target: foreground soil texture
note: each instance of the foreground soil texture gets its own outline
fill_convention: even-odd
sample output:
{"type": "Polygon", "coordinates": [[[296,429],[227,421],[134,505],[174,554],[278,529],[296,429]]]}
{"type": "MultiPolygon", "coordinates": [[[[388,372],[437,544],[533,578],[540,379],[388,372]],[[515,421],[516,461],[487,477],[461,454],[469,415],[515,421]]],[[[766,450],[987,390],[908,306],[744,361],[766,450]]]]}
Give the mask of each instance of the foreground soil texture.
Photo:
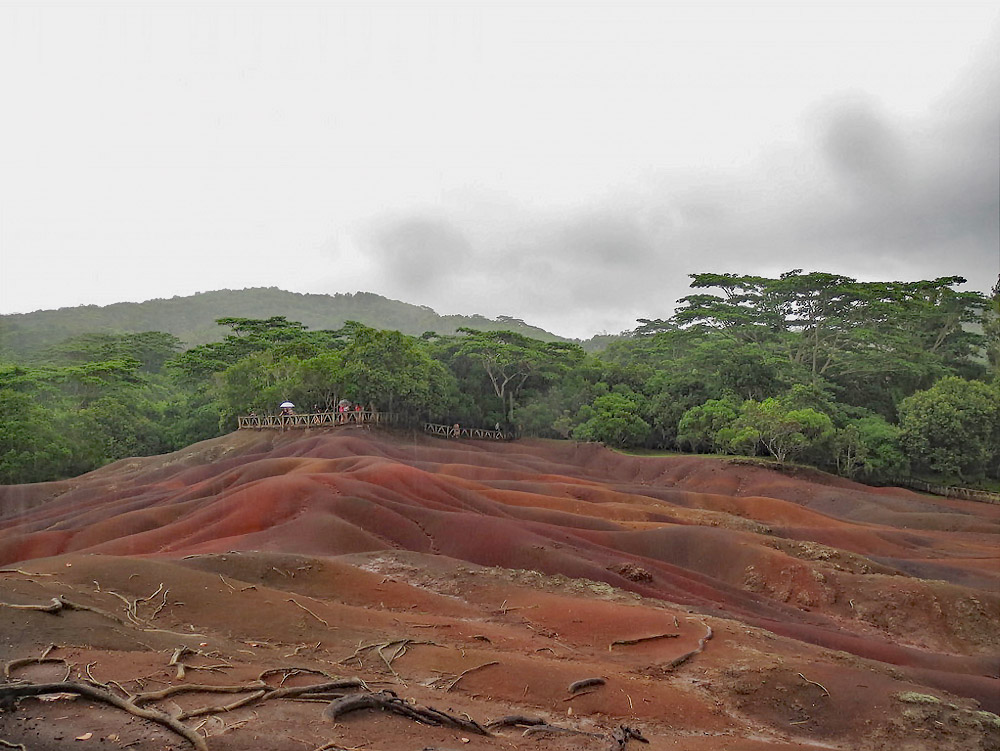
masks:
{"type": "Polygon", "coordinates": [[[327,431],[237,432],[166,456],[124,460],[70,481],[0,488],[0,654],[6,687],[46,683],[91,686],[120,699],[126,708],[68,690],[18,699],[0,694],[0,748],[287,750],[443,751],[501,749],[801,750],[810,749],[999,749],[1000,740],[1000,507],[864,486],[813,472],[782,473],[761,466],[704,457],[633,457],[595,445],[548,441],[497,443],[440,440],[418,435],[343,428],[327,431]],[[353,711],[334,711],[338,696],[372,699],[353,711]],[[175,718],[176,725],[142,718],[128,706],[175,718]],[[427,716],[458,718],[466,725],[430,724],[427,716]],[[413,707],[443,714],[405,715],[413,707]]]}

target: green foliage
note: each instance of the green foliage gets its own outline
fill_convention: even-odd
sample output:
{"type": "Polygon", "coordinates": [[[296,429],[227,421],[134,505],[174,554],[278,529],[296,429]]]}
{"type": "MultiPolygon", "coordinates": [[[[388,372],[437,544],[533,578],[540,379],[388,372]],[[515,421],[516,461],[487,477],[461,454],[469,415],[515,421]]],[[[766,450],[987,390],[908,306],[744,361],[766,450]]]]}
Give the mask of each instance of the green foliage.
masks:
{"type": "Polygon", "coordinates": [[[641,445],[649,434],[650,426],[639,416],[639,405],[633,400],[619,394],[609,394],[595,399],[592,405],[584,405],[579,416],[582,421],[571,433],[576,440],[597,441],[613,446],[619,447],[641,445]]]}
{"type": "Polygon", "coordinates": [[[585,356],[583,350],[576,345],[559,342],[543,342],[509,331],[479,331],[465,328],[459,330],[465,337],[459,341],[454,357],[475,363],[488,380],[505,413],[506,420],[513,424],[517,396],[522,389],[533,384],[538,385],[553,381],[570,367],[583,361],[585,356]]]}
{"type": "Polygon", "coordinates": [[[948,376],[938,381],[929,389],[915,393],[903,400],[899,407],[902,441],[918,471],[928,471],[965,480],[983,478],[992,464],[995,472],[995,460],[1000,444],[1000,390],[995,386],[948,376]]]}
{"type": "Polygon", "coordinates": [[[834,426],[828,415],[811,408],[789,409],[780,399],[770,398],[760,402],[748,400],[741,405],[740,414],[732,428],[735,432],[726,436],[733,450],[745,447],[751,438],[762,446],[779,462],[783,462],[829,441],[834,435],[834,426]]]}
{"type": "MultiPolygon", "coordinates": [[[[137,307],[110,307],[135,315],[129,327],[73,329],[67,340],[25,336],[22,316],[0,318],[5,351],[31,351],[31,357],[0,365],[0,483],[62,478],[128,455],[163,452],[234,429],[238,414],[272,412],[288,398],[303,411],[332,407],[340,397],[417,419],[491,427],[497,423],[520,434],[599,441],[618,447],[688,448],[692,450],[772,455],[782,462],[793,459],[868,480],[891,480],[912,470],[970,480],[1000,474],[1000,284],[991,297],[956,290],[960,277],[902,283],[861,282],[843,276],[795,270],[776,278],[727,274],[695,274],[692,293],[670,320],[644,319],[632,334],[599,338],[607,349],[591,355],[575,344],[550,341],[518,319],[440,318],[427,309],[393,303],[373,295],[337,296],[338,311],[323,318],[289,315],[331,298],[258,290],[157,302],[201,329],[200,344],[178,354],[175,335],[150,329],[137,307]],[[355,321],[391,308],[390,322],[377,329],[355,321]],[[244,303],[251,298],[277,304],[262,316],[244,303]],[[212,302],[216,308],[209,325],[195,322],[212,302]]],[[[81,327],[107,309],[77,309],[81,327]]]]}
{"type": "Polygon", "coordinates": [[[463,327],[481,330],[506,329],[541,340],[559,340],[556,336],[514,318],[490,319],[480,316],[440,316],[430,308],[388,299],[372,293],[337,294],[333,295],[292,293],[271,287],[239,290],[222,290],[137,303],[119,303],[101,307],[92,305],[22,314],[0,316],[0,356],[15,360],[29,359],[68,338],[84,335],[125,334],[151,331],[166,332],[178,338],[188,347],[218,341],[230,332],[216,323],[222,317],[249,320],[267,320],[276,316],[301,323],[310,330],[337,330],[353,319],[375,329],[394,330],[416,336],[427,330],[451,335],[463,327]]]}
{"type": "Polygon", "coordinates": [[[679,445],[686,446],[693,452],[700,453],[730,450],[733,435],[727,432],[723,441],[718,440],[719,432],[732,427],[737,419],[739,405],[731,399],[711,399],[702,404],[687,410],[679,420],[677,440],[679,445]]]}
{"type": "Polygon", "coordinates": [[[99,362],[113,360],[134,360],[140,363],[139,370],[148,373],[159,373],[167,361],[174,356],[181,346],[180,339],[170,334],[159,331],[147,331],[138,333],[124,334],[84,334],[67,339],[49,348],[42,358],[55,364],[70,364],[99,362]]]}
{"type": "Polygon", "coordinates": [[[836,431],[833,441],[837,472],[848,477],[859,475],[869,480],[890,480],[904,475],[908,470],[908,460],[902,449],[900,429],[876,414],[853,421],[836,431]]]}

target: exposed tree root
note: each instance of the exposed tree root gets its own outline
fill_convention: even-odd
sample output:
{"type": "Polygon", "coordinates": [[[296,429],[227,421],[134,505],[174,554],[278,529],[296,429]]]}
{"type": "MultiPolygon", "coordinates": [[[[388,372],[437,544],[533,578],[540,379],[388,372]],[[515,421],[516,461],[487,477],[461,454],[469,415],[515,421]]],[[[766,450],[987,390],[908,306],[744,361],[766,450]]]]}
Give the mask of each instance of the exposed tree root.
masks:
{"type": "MultiPolygon", "coordinates": [[[[12,609],[38,611],[58,615],[64,610],[75,611],[92,612],[127,627],[136,628],[144,632],[154,632],[165,633],[186,638],[198,637],[205,638],[205,635],[193,632],[187,633],[177,632],[166,629],[154,628],[137,621],[127,620],[103,609],[74,602],[61,595],[53,598],[49,604],[43,605],[20,605],[12,603],[0,602],[0,607],[6,607],[12,609]]],[[[108,591],[126,602],[126,610],[131,606],[131,602],[116,593],[108,591]]]]}
{"type": "Polygon", "coordinates": [[[209,751],[204,739],[192,729],[182,724],[179,720],[158,710],[144,708],[136,705],[133,701],[119,697],[106,689],[84,683],[65,681],[56,683],[34,684],[24,683],[0,685],[0,702],[57,693],[71,693],[114,706],[140,718],[151,721],[166,727],[189,742],[198,751],[209,751]]]}
{"type": "Polygon", "coordinates": [[[334,722],[343,715],[355,711],[366,709],[378,709],[394,713],[415,721],[430,725],[452,727],[477,735],[490,736],[490,732],[474,720],[454,716],[433,708],[410,704],[389,691],[377,693],[352,694],[330,702],[323,715],[334,722]]]}
{"type": "Polygon", "coordinates": [[[665,670],[671,670],[682,665],[695,656],[704,651],[707,641],[713,637],[713,629],[705,623],[707,631],[705,636],[700,639],[697,648],[686,653],[678,657],[663,666],[665,670]]]}
{"type": "Polygon", "coordinates": [[[815,686],[819,687],[824,693],[827,697],[831,696],[830,692],[821,684],[817,682],[811,680],[805,677],[802,673],[798,673],[798,676],[808,683],[815,686]]]}
{"type": "Polygon", "coordinates": [[[18,668],[34,664],[62,664],[67,666],[67,674],[63,680],[68,680],[71,670],[66,661],[60,658],[39,657],[37,658],[23,658],[10,661],[4,664],[3,671],[3,678],[9,681],[12,678],[11,673],[18,668]]]}
{"type": "Polygon", "coordinates": [[[545,723],[531,726],[524,730],[522,736],[526,737],[541,733],[560,733],[565,734],[580,735],[597,738],[607,737],[597,733],[593,733],[545,723]]]}
{"type": "Polygon", "coordinates": [[[671,638],[675,638],[679,637],[679,633],[665,633],[632,639],[616,640],[611,642],[608,648],[610,653],[615,646],[621,646],[632,645],[650,641],[671,638]]]}
{"type": "Polygon", "coordinates": [[[418,641],[406,638],[359,646],[353,654],[341,660],[339,664],[344,664],[354,659],[358,660],[359,667],[363,666],[363,655],[366,651],[374,650],[378,655],[391,673],[396,677],[400,677],[392,667],[392,662],[406,653],[409,646],[416,645],[428,645],[439,646],[433,641],[418,641]],[[387,658],[384,649],[395,648],[393,653],[387,658]]]}
{"type": "Polygon", "coordinates": [[[522,726],[527,727],[541,725],[546,725],[545,719],[521,715],[509,715],[487,723],[486,728],[493,729],[504,727],[518,727],[522,726]]]}
{"type": "Polygon", "coordinates": [[[574,694],[583,689],[595,686],[601,686],[606,684],[606,679],[599,677],[593,677],[579,680],[569,685],[568,690],[569,693],[574,694]]]}
{"type": "Polygon", "coordinates": [[[293,598],[288,598],[287,601],[295,605],[307,613],[326,626],[329,627],[330,625],[327,621],[308,608],[302,605],[293,598]]]}
{"type": "Polygon", "coordinates": [[[461,673],[456,677],[446,686],[445,691],[450,692],[460,680],[469,674],[484,668],[501,664],[497,661],[492,661],[466,670],[461,673]]]}

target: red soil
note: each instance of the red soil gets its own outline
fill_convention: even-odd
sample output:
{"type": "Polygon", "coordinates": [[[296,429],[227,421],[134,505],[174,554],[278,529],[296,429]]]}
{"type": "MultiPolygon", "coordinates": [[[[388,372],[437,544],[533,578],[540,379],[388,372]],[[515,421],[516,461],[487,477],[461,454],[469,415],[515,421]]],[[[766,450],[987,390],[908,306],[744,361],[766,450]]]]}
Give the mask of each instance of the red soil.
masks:
{"type": "MultiPolygon", "coordinates": [[[[605,733],[622,723],[643,729],[652,749],[1000,748],[1000,693],[1000,507],[869,487],[814,472],[792,476],[755,466],[697,457],[629,457],[592,445],[542,441],[507,443],[457,442],[347,428],[333,431],[240,432],[161,457],[125,460],[69,481],[0,489],[0,600],[9,604],[45,604],[58,595],[120,617],[116,620],[86,610],[55,614],[0,607],[0,661],[36,656],[50,644],[60,645],[51,655],[138,692],[137,680],[231,684],[253,680],[264,668],[293,665],[381,682],[417,702],[488,719],[507,714],[535,714],[574,728],[605,733]],[[414,639],[390,665],[373,652],[342,662],[359,644],[414,639]],[[191,667],[217,665],[179,679],[166,661],[180,643],[199,651],[191,667]],[[577,697],[566,693],[570,682],[603,676],[607,683],[577,697]],[[714,635],[703,651],[677,667],[669,662],[695,648],[710,627],[714,635]],[[489,662],[446,691],[440,679],[489,662]],[[678,635],[621,646],[612,642],[666,633],[678,635]]],[[[459,733],[368,710],[330,723],[317,705],[277,700],[210,717],[202,729],[215,749],[314,749],[328,742],[375,750],[402,748],[608,748],[607,737],[520,734],[520,729],[463,743],[459,733]]],[[[116,709],[79,700],[52,706],[24,699],[14,711],[0,711],[0,738],[35,750],[56,747],[90,730],[109,748],[185,748],[186,741],[116,709]]],[[[18,666],[12,676],[40,681],[66,672],[62,664],[18,666]]],[[[215,703],[218,698],[181,696],[176,706],[215,703]]]]}

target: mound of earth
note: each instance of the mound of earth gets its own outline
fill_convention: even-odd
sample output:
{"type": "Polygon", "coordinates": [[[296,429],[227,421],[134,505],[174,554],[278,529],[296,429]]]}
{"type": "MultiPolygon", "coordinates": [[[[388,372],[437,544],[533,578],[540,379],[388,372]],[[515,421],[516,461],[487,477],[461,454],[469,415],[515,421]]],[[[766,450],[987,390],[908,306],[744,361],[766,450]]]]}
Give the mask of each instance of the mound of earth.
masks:
{"type": "Polygon", "coordinates": [[[864,486],[817,473],[790,476],[761,467],[699,457],[630,457],[594,445],[547,441],[488,443],[340,428],[326,431],[239,432],[163,456],[121,461],[70,481],[0,488],[0,660],[0,739],[15,748],[246,749],[583,749],[724,749],[1000,749],[1000,551],[1000,507],[864,486]]]}

